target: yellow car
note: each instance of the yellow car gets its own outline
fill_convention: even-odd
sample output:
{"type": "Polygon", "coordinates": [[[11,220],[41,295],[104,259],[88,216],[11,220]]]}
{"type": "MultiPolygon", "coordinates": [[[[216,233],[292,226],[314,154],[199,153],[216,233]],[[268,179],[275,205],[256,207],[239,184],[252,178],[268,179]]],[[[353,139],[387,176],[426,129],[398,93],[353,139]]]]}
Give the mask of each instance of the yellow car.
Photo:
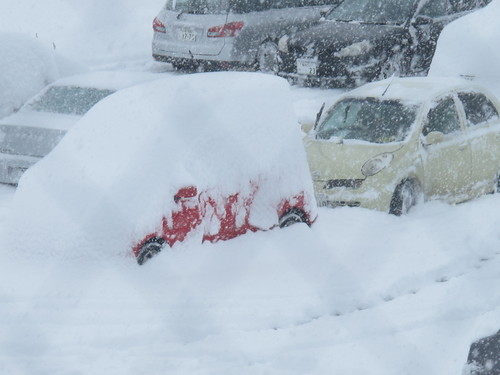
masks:
{"type": "Polygon", "coordinates": [[[365,85],[342,96],[321,118],[304,140],[317,200],[320,206],[336,207],[341,206],[363,207],[385,211],[397,215],[406,214],[411,207],[421,200],[441,199],[451,203],[458,203],[486,193],[499,191],[500,151],[500,104],[494,96],[467,80],[421,77],[417,78],[394,78],[365,85]]]}

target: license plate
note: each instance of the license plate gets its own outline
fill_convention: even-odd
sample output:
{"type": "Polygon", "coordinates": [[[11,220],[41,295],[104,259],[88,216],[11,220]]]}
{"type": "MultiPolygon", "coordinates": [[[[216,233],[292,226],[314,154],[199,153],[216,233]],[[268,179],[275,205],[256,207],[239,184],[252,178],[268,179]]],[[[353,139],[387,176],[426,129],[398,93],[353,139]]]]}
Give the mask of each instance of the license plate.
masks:
{"type": "Polygon", "coordinates": [[[197,36],[197,33],[193,30],[179,30],[177,36],[178,34],[178,39],[184,41],[195,41],[197,36]]]}
{"type": "Polygon", "coordinates": [[[297,59],[297,73],[301,75],[310,75],[314,76],[317,75],[318,60],[316,59],[297,59]]]}

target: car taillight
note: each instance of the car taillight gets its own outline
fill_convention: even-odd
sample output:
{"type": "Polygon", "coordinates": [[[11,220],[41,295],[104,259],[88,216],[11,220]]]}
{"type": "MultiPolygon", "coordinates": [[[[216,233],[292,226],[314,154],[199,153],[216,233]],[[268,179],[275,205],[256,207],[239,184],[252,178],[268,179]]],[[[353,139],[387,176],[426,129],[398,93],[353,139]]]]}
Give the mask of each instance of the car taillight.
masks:
{"type": "Polygon", "coordinates": [[[238,31],[239,31],[243,28],[244,24],[243,22],[232,22],[226,24],[213,27],[209,28],[207,33],[207,37],[234,37],[238,31]]]}
{"type": "Polygon", "coordinates": [[[156,32],[162,33],[166,33],[166,28],[164,24],[161,21],[160,22],[156,16],[153,22],[153,30],[156,32]]]}

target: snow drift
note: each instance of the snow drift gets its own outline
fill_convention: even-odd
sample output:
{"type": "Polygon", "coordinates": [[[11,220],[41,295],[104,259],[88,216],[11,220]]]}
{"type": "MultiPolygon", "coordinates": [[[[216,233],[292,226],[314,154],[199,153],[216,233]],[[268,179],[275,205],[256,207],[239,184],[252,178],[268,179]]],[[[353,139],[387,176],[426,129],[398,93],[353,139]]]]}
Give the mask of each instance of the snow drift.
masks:
{"type": "Polygon", "coordinates": [[[500,75],[500,68],[496,62],[500,61],[500,50],[497,43],[500,38],[500,0],[493,0],[488,6],[459,19],[446,26],[440,36],[429,73],[430,76],[467,76],[474,77],[479,81],[490,88],[498,96],[500,92],[491,82],[497,82],[500,75]]]}
{"type": "Polygon", "coordinates": [[[8,115],[21,107],[23,103],[51,82],[62,76],[76,72],[80,69],[76,65],[61,57],[38,41],[34,38],[14,33],[0,32],[0,70],[2,73],[0,76],[0,118],[8,115]]]}
{"type": "Polygon", "coordinates": [[[173,197],[179,188],[195,184],[200,190],[215,188],[223,194],[230,194],[249,187],[248,180],[260,180],[260,216],[251,218],[258,224],[260,219],[267,228],[270,218],[265,209],[269,204],[305,191],[312,197],[312,186],[301,140],[301,135],[293,109],[288,83],[280,78],[254,73],[210,73],[164,79],[123,90],[101,101],[82,118],[49,155],[25,173],[21,179],[14,200],[13,239],[24,238],[32,244],[35,252],[73,257],[92,252],[96,256],[129,250],[134,240],[158,228],[162,217],[174,207],[173,197]]]}

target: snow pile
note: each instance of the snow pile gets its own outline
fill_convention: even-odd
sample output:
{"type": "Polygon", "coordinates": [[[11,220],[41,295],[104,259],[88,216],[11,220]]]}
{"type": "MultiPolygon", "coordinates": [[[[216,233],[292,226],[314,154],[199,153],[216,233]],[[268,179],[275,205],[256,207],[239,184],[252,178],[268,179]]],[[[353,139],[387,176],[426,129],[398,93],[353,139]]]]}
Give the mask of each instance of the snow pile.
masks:
{"type": "MultiPolygon", "coordinates": [[[[4,117],[18,109],[31,97],[48,84],[61,76],[61,70],[58,63],[63,61],[58,59],[55,53],[35,39],[21,34],[9,33],[0,33],[0,70],[2,73],[0,76],[0,118],[4,117]]],[[[67,74],[67,69],[64,69],[62,73],[67,74]]]]}
{"type": "Polygon", "coordinates": [[[254,73],[211,73],[163,79],[123,90],[101,101],[83,117],[52,152],[23,176],[15,196],[12,234],[17,238],[30,239],[34,251],[74,257],[89,252],[107,254],[128,251],[133,243],[157,228],[163,215],[171,211],[174,206],[173,196],[182,187],[196,185],[200,191],[213,189],[225,195],[251,188],[249,181],[259,181],[260,189],[255,199],[260,204],[252,224],[266,228],[272,220],[277,223],[276,212],[268,212],[265,208],[278,203],[283,197],[291,197],[304,190],[312,196],[312,188],[301,139],[301,135],[294,112],[288,83],[281,78],[254,73]]]}
{"type": "Polygon", "coordinates": [[[500,50],[497,45],[500,38],[500,0],[493,0],[488,6],[459,19],[446,26],[440,36],[429,74],[433,76],[455,76],[462,75],[475,77],[484,84],[490,84],[493,78],[499,79],[500,75],[500,69],[497,62],[500,61],[500,50]]]}
{"type": "Polygon", "coordinates": [[[46,0],[42,1],[0,1],[0,30],[5,30],[21,32],[31,36],[35,36],[48,45],[53,46],[66,56],[77,61],[97,63],[116,62],[120,59],[134,59],[138,58],[151,59],[152,21],[163,5],[166,0],[144,0],[140,2],[133,0],[95,0],[77,1],[46,0]]]}

